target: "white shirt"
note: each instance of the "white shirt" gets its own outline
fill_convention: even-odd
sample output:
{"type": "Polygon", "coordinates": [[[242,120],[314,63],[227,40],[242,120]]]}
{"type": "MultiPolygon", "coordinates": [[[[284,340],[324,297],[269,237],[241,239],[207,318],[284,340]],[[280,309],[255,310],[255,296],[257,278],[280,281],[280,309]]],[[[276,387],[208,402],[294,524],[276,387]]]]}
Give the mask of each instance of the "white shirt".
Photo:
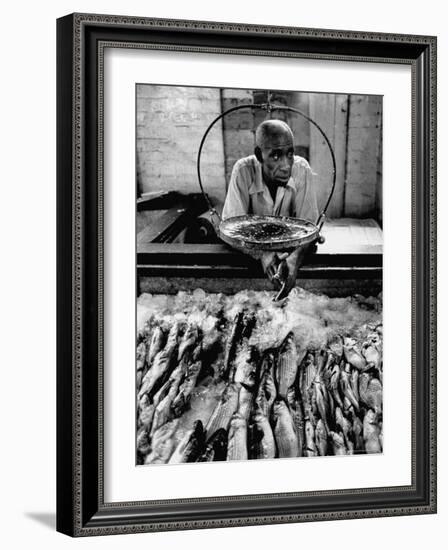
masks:
{"type": "Polygon", "coordinates": [[[290,216],[308,220],[315,223],[319,215],[315,190],[313,183],[313,173],[307,161],[303,157],[295,156],[290,178],[285,187],[279,186],[276,191],[275,202],[272,197],[268,187],[263,181],[261,164],[253,154],[237,161],[233,168],[221,219],[248,214],[263,215],[290,216]]]}

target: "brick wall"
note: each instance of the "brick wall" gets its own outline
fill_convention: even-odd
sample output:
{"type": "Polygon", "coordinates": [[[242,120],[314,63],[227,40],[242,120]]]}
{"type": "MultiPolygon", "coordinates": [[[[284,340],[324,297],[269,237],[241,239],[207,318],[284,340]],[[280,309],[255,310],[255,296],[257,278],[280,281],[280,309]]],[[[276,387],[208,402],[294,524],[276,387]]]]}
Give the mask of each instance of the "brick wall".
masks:
{"type": "MultiPolygon", "coordinates": [[[[200,141],[208,125],[221,111],[220,89],[152,85],[144,84],[137,86],[137,133],[136,137],[137,157],[137,180],[140,193],[161,190],[175,190],[186,193],[199,192],[196,163],[200,141]]],[[[225,195],[224,160],[222,125],[218,123],[209,135],[201,156],[201,176],[208,193],[216,200],[223,200],[225,195]]]]}

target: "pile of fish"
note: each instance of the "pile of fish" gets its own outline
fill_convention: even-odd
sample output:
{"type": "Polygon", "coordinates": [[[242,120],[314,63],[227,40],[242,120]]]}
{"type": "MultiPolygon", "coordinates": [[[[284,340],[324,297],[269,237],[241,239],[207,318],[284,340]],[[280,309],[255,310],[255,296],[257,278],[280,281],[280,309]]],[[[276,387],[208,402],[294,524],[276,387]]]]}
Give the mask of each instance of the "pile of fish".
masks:
{"type": "Polygon", "coordinates": [[[200,323],[155,314],[149,318],[137,337],[137,464],[173,463],[355,454],[382,452],[382,323],[367,323],[353,330],[351,334],[332,331],[320,347],[302,348],[292,329],[274,346],[264,348],[255,337],[260,322],[256,311],[241,306],[231,320],[218,313],[206,334],[200,323]]]}

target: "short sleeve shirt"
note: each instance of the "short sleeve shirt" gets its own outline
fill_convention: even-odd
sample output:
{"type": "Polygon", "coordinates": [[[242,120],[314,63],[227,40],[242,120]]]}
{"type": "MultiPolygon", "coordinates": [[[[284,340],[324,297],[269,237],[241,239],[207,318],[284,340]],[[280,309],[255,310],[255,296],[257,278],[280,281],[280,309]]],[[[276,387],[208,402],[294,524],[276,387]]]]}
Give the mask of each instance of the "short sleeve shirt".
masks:
{"type": "Polygon", "coordinates": [[[233,168],[222,214],[223,219],[236,216],[249,214],[262,215],[290,216],[308,220],[315,223],[318,217],[318,210],[315,189],[313,183],[313,173],[307,161],[303,157],[295,156],[290,178],[285,187],[279,186],[276,191],[275,202],[262,176],[262,164],[252,155],[237,161],[233,168]]]}

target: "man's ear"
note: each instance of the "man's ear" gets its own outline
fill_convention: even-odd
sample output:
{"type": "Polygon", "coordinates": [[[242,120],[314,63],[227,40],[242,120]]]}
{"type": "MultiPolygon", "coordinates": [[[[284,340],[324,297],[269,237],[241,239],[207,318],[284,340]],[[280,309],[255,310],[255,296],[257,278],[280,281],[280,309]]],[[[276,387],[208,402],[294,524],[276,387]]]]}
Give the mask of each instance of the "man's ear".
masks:
{"type": "Polygon", "coordinates": [[[260,147],[256,146],[254,150],[254,153],[257,159],[260,163],[263,163],[263,159],[262,154],[260,147]]]}

